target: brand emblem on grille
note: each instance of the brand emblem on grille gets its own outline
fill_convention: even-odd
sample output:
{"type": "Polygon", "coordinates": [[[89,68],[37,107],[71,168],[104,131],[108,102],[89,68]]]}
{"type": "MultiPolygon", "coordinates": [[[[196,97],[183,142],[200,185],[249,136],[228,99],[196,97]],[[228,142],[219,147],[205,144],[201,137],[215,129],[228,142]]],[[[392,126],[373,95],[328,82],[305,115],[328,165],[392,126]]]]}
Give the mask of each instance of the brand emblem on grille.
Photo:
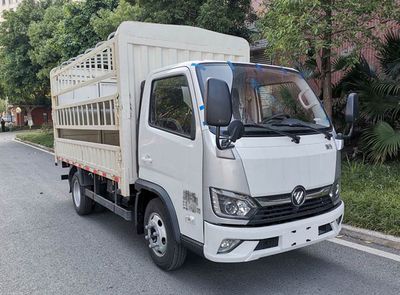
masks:
{"type": "Polygon", "coordinates": [[[296,186],[298,187],[295,187],[291,194],[291,200],[293,205],[297,207],[302,205],[304,203],[306,195],[306,191],[304,187],[300,186],[296,186]]]}

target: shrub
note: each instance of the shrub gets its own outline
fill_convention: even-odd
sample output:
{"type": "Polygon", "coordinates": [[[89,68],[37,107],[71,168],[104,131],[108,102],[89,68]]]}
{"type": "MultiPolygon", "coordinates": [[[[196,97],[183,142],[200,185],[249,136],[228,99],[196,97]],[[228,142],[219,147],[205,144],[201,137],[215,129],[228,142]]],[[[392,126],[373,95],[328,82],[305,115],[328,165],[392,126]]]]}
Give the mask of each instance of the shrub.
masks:
{"type": "Polygon", "coordinates": [[[361,56],[359,62],[348,70],[346,74],[335,88],[335,93],[342,92],[342,97],[345,92],[355,91],[359,93],[361,110],[359,124],[362,132],[361,141],[361,149],[364,153],[366,158],[376,163],[399,158],[400,154],[400,31],[391,31],[386,34],[384,42],[379,46],[378,57],[380,64],[381,72],[374,71],[364,58],[361,56]]]}

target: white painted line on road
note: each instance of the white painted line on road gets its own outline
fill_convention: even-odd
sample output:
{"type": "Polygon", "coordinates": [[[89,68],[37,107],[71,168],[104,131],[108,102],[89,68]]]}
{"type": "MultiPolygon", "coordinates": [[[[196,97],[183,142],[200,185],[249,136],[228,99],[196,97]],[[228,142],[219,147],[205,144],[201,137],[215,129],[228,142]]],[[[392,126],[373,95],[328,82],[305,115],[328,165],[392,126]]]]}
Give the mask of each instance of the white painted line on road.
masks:
{"type": "Polygon", "coordinates": [[[366,246],[355,243],[340,239],[336,238],[334,238],[327,241],[355,249],[361,251],[365,252],[382,257],[390,259],[395,261],[400,262],[400,255],[392,254],[394,253],[386,252],[381,250],[366,246]]]}
{"type": "Polygon", "coordinates": [[[13,141],[19,143],[30,147],[38,150],[49,154],[53,155],[55,154],[51,152],[44,149],[42,149],[38,147],[28,144],[18,140],[13,139],[13,141]]]}

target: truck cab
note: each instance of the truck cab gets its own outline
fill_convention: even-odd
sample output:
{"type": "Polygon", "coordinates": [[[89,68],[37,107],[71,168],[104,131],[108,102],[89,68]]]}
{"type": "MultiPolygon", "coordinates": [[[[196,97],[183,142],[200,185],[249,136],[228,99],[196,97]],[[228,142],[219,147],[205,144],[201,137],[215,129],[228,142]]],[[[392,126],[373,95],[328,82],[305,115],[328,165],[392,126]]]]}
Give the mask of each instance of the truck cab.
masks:
{"type": "Polygon", "coordinates": [[[320,102],[298,71],[288,68],[256,64],[213,61],[198,62],[194,61],[159,70],[150,74],[145,84],[140,113],[138,150],[139,156],[139,177],[163,187],[170,195],[177,213],[180,232],[194,245],[199,244],[205,257],[215,262],[236,262],[253,260],[261,257],[294,249],[336,236],[340,230],[343,217],[344,205],[340,198],[340,151],[342,144],[320,102]]]}

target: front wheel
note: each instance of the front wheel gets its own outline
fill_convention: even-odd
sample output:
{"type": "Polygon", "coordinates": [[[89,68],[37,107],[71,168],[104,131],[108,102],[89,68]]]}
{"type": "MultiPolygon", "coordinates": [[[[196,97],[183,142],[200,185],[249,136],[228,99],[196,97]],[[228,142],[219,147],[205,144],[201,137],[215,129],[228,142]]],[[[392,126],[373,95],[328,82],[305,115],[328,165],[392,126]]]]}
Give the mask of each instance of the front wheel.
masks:
{"type": "Polygon", "coordinates": [[[85,195],[85,188],[80,184],[78,172],[76,172],[73,176],[71,180],[71,185],[72,197],[74,205],[76,212],[80,215],[86,215],[92,212],[94,207],[94,203],[90,198],[85,195]]]}
{"type": "Polygon", "coordinates": [[[161,269],[169,271],[177,269],[184,263],[186,256],[186,249],[183,245],[176,242],[173,236],[171,223],[164,206],[160,199],[152,199],[146,207],[145,216],[145,238],[148,242],[149,251],[152,258],[156,265],[160,267],[161,269]]]}

